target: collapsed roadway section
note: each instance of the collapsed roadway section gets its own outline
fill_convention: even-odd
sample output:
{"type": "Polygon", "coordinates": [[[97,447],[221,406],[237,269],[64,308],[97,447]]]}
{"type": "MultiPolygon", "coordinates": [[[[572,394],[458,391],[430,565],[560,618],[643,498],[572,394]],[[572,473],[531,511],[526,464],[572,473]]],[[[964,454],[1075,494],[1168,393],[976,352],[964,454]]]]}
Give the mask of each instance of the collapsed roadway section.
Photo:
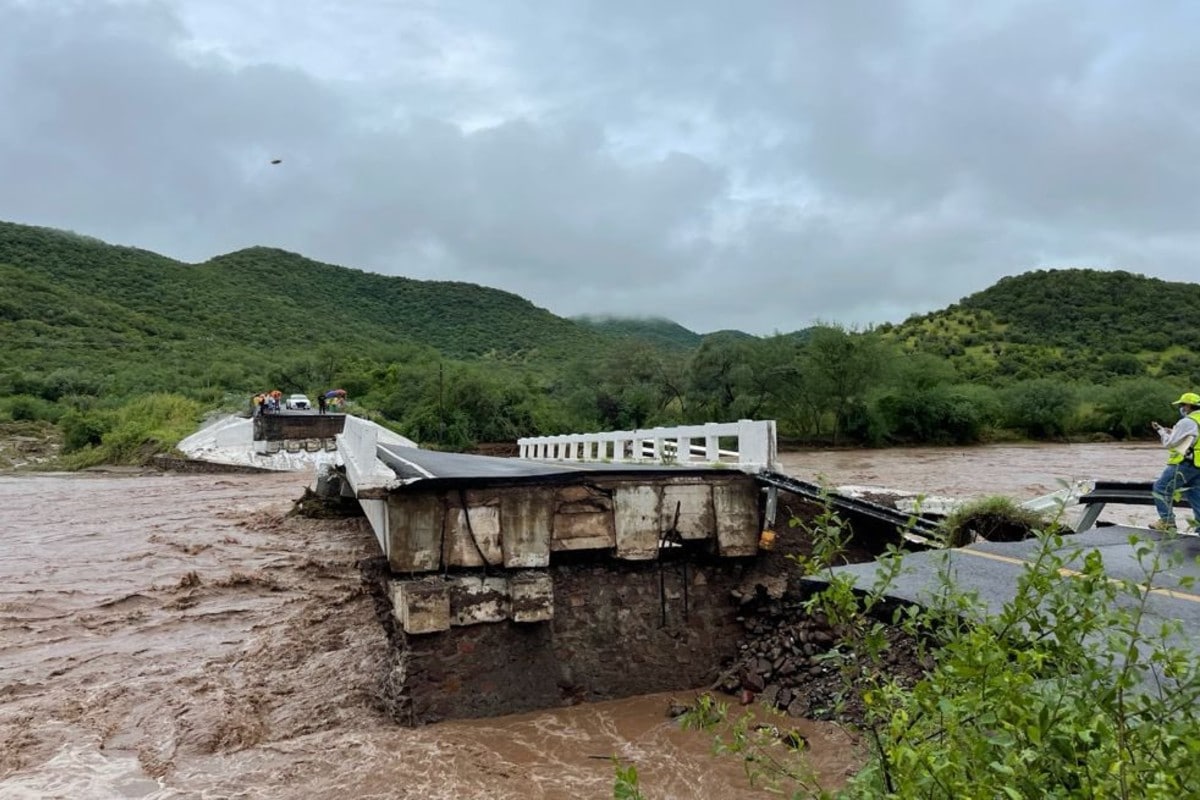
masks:
{"type": "MultiPolygon", "coordinates": [[[[387,684],[397,717],[410,725],[457,717],[489,716],[658,691],[691,689],[710,682],[715,667],[733,654],[742,635],[738,599],[754,594],[762,578],[760,548],[771,493],[779,489],[827,499],[818,487],[775,474],[677,458],[649,460],[499,458],[428,451],[364,422],[349,418],[339,445],[349,486],[365,510],[385,558],[376,575],[383,616],[393,641],[393,661],[387,684]]],[[[835,507],[904,525],[909,516],[870,502],[833,496],[835,507]]]]}

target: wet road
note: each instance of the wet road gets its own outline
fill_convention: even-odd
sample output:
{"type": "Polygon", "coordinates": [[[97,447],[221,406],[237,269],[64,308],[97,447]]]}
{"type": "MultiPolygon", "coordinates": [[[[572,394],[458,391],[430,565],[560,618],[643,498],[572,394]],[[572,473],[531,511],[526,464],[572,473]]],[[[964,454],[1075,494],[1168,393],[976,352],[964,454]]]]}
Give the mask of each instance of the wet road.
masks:
{"type": "MultiPolygon", "coordinates": [[[[1183,626],[1182,636],[1174,641],[1180,645],[1200,643],[1200,595],[1194,591],[1200,579],[1200,536],[1167,534],[1113,525],[1063,537],[1063,544],[1051,550],[1065,562],[1060,577],[1067,581],[1084,569],[1084,555],[1094,551],[1100,555],[1105,575],[1112,580],[1151,586],[1144,609],[1147,619],[1145,630],[1158,630],[1161,622],[1178,620],[1183,626]],[[1158,566],[1152,569],[1152,553],[1159,557],[1158,566]],[[1146,546],[1146,554],[1139,558],[1138,546],[1146,546]],[[1136,535],[1140,545],[1129,542],[1136,535]]],[[[903,568],[886,593],[890,597],[926,603],[941,591],[941,574],[948,574],[959,588],[976,592],[986,613],[999,613],[1005,604],[1015,597],[1018,580],[1028,565],[1038,560],[1041,544],[1035,540],[1015,542],[978,542],[961,549],[915,553],[905,556],[903,568]]],[[[852,575],[859,587],[867,591],[875,585],[878,567],[874,564],[856,564],[834,568],[837,573],[852,575]]],[[[1121,593],[1117,602],[1132,606],[1133,598],[1121,593]]]]}

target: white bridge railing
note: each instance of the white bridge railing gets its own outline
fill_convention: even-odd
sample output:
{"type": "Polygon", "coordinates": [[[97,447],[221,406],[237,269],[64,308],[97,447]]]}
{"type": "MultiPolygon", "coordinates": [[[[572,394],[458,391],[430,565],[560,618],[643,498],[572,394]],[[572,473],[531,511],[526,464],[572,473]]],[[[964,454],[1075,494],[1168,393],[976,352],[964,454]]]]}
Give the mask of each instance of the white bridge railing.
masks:
{"type": "Polygon", "coordinates": [[[741,420],[734,423],[719,423],[626,431],[520,438],[518,442],[520,458],[555,461],[603,461],[621,463],[654,463],[698,466],[724,464],[752,473],[774,469],[776,457],[776,425],[774,420],[741,420]]]}

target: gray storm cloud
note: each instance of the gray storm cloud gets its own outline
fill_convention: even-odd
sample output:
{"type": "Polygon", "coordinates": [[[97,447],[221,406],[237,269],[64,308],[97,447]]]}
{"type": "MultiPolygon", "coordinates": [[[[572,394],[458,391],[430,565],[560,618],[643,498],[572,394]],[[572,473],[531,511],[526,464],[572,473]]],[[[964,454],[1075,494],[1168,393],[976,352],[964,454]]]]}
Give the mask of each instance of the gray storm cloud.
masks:
{"type": "Polygon", "coordinates": [[[1200,58],[1189,41],[1199,13],[1189,4],[1090,3],[1086,16],[1066,2],[751,3],[453,3],[363,2],[341,15],[314,0],[237,2],[0,1],[0,218],[69,229],[191,261],[256,244],[283,247],[326,261],[398,275],[476,282],[516,292],[559,314],[664,315],[697,330],[789,331],[823,320],[862,326],[944,306],[1007,275],[1052,265],[1119,268],[1188,281],[1198,265],[1195,233],[1200,58]]]}

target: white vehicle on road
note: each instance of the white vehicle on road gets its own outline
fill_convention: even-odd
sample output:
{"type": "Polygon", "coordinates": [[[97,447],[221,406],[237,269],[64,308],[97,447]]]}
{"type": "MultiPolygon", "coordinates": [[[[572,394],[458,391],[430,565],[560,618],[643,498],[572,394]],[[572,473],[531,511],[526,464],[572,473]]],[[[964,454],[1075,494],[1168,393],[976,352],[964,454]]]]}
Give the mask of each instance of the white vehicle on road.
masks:
{"type": "Polygon", "coordinates": [[[285,408],[292,410],[311,410],[312,406],[311,402],[307,396],[303,394],[292,394],[285,399],[285,408]]]}

